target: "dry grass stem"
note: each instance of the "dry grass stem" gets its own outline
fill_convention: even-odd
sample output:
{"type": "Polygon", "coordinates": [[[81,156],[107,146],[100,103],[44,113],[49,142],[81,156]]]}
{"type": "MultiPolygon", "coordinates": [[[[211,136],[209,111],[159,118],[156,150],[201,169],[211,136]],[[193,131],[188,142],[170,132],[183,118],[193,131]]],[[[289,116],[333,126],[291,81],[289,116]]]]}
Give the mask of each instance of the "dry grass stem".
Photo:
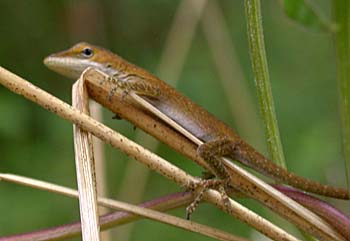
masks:
{"type": "MultiPolygon", "coordinates": [[[[78,237],[81,233],[81,226],[80,222],[71,223],[62,225],[34,231],[28,233],[24,233],[7,236],[0,237],[0,241],[22,241],[45,240],[49,241],[54,240],[64,240],[68,238],[78,237]]],[[[168,194],[168,195],[161,197],[139,204],[138,206],[164,212],[170,210],[183,206],[191,202],[192,198],[192,194],[187,192],[180,192],[178,193],[168,194]]],[[[116,211],[114,212],[100,216],[100,225],[102,230],[108,229],[112,227],[120,226],[124,224],[129,223],[142,218],[142,217],[129,212],[121,211],[116,211]]]]}
{"type": "MultiPolygon", "coordinates": [[[[96,184],[94,161],[94,156],[92,144],[92,138],[91,134],[83,130],[75,124],[73,125],[75,158],[77,180],[79,195],[79,201],[80,213],[82,228],[82,236],[84,241],[100,241],[100,235],[99,216],[98,212],[96,184]]],[[[72,97],[73,106],[89,116],[89,100],[83,78],[84,72],[81,77],[73,86],[72,97]]]]}
{"type": "MultiPolygon", "coordinates": [[[[221,240],[246,241],[246,239],[238,237],[217,229],[204,225],[189,221],[160,212],[149,209],[143,208],[138,206],[101,197],[98,197],[98,204],[113,209],[122,210],[151,219],[168,224],[194,232],[199,233],[203,235],[221,240]]],[[[38,189],[44,190],[74,198],[78,198],[80,196],[76,190],[54,184],[17,175],[0,173],[0,180],[17,183],[18,184],[32,187],[38,189]]]]}
{"type": "MultiPolygon", "coordinates": [[[[101,196],[107,196],[107,186],[106,177],[104,148],[104,144],[101,140],[94,136],[92,136],[93,149],[94,153],[95,167],[96,173],[96,177],[97,193],[101,196]]],[[[90,116],[99,121],[99,122],[103,122],[102,108],[99,104],[94,101],[90,101],[90,116]]],[[[107,209],[102,207],[98,209],[100,214],[105,213],[109,210],[107,209]]]]}

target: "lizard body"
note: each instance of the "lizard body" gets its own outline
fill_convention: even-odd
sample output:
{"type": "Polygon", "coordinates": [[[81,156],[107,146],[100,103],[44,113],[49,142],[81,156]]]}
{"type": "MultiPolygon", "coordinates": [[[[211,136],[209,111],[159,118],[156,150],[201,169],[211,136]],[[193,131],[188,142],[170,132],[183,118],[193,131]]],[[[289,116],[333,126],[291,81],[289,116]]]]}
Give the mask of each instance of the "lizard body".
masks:
{"type": "MultiPolygon", "coordinates": [[[[141,68],[128,62],[120,57],[105,49],[86,43],[80,43],[67,50],[48,56],[44,62],[51,69],[68,77],[77,79],[86,67],[94,67],[104,72],[110,76],[127,85],[130,90],[134,91],[166,115],[175,121],[192,134],[205,143],[198,148],[199,152],[205,159],[209,156],[216,155],[228,156],[236,160],[273,179],[303,190],[321,195],[344,199],[349,199],[349,194],[346,189],[338,188],[318,183],[297,175],[277,165],[258,152],[251,146],[238,136],[236,132],[200,106],[196,104],[163,81],[141,68]]],[[[222,164],[214,158],[214,160],[207,160],[208,164],[212,166],[216,173],[213,173],[220,178],[229,178],[228,174],[222,164]]]]}

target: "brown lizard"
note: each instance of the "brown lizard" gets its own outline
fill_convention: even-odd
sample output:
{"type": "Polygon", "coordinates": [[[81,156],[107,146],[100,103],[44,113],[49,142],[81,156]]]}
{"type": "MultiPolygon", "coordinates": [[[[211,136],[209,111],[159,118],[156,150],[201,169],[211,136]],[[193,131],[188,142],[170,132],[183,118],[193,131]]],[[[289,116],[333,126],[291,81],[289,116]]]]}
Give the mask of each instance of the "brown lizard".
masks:
{"type": "MultiPolygon", "coordinates": [[[[277,165],[260,153],[238,136],[236,132],[204,109],[196,104],[163,81],[141,68],[128,62],[117,55],[105,49],[86,43],[79,43],[67,50],[48,56],[44,61],[49,68],[59,73],[71,78],[77,79],[83,71],[88,67],[95,67],[111,77],[107,80],[113,82],[117,88],[121,88],[126,91],[133,91],[142,97],[163,113],[179,124],[197,138],[205,143],[199,146],[197,150],[200,156],[211,166],[215,173],[212,173],[226,184],[230,177],[219,157],[226,156],[238,161],[271,178],[308,192],[315,193],[320,195],[343,199],[349,199],[349,193],[347,189],[339,188],[321,184],[297,175],[277,165]]],[[[112,96],[114,90],[110,92],[112,96]]]]}

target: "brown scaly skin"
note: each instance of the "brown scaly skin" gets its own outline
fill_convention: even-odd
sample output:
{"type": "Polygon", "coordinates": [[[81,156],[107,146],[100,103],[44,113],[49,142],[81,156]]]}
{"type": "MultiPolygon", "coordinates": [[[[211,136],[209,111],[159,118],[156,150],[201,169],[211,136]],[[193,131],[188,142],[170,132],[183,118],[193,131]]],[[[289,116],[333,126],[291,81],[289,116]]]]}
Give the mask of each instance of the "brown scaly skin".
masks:
{"type": "Polygon", "coordinates": [[[278,166],[257,151],[251,146],[239,137],[236,132],[215,117],[204,109],[196,104],[163,81],[159,79],[145,70],[130,63],[109,51],[99,47],[86,43],[79,43],[67,50],[47,57],[44,62],[51,69],[68,77],[77,79],[85,68],[90,67],[95,67],[110,75],[121,81],[123,86],[138,93],[158,109],[205,143],[205,146],[199,146],[199,152],[216,171],[215,175],[221,178],[227,178],[228,174],[222,164],[216,161],[209,161],[211,153],[221,153],[234,159],[273,179],[303,190],[325,196],[343,199],[349,199],[349,194],[348,190],[325,185],[306,179],[288,171],[278,166]],[[211,149],[211,146],[219,147],[222,152],[211,149]],[[230,150],[228,154],[226,150],[230,150]]]}

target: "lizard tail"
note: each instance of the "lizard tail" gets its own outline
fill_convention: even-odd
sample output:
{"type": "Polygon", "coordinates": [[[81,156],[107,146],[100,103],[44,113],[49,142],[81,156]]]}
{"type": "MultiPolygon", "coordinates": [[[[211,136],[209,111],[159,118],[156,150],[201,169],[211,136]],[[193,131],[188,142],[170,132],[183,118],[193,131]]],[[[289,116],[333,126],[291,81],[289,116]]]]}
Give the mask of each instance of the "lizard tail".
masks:
{"type": "Polygon", "coordinates": [[[243,164],[250,167],[255,170],[277,181],[279,181],[299,189],[312,193],[339,199],[349,199],[349,194],[350,190],[322,184],[297,175],[277,165],[258,152],[252,147],[246,143],[240,143],[238,147],[235,150],[234,156],[233,158],[238,160],[243,164]]]}

